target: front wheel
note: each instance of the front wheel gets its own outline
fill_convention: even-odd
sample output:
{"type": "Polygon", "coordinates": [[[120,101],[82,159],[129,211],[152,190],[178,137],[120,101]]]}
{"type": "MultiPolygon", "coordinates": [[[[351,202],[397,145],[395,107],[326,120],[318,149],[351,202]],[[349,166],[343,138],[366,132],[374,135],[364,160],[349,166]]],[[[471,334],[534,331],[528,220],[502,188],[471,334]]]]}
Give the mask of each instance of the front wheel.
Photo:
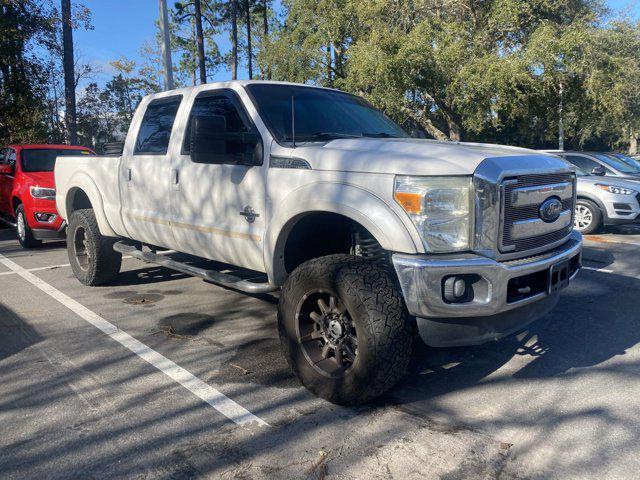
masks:
{"type": "Polygon", "coordinates": [[[67,247],[70,264],[76,278],[85,285],[92,286],[103,284],[115,278],[120,271],[122,255],[112,249],[117,239],[101,235],[93,209],[81,209],[75,211],[71,214],[67,228],[67,247]]]}
{"type": "Polygon", "coordinates": [[[16,229],[19,242],[23,248],[34,248],[41,245],[42,241],[35,238],[28,224],[25,212],[23,205],[19,205],[16,210],[15,214],[16,222],[16,229]]]}
{"type": "Polygon", "coordinates": [[[591,234],[596,232],[600,229],[602,222],[602,213],[599,208],[595,203],[585,199],[578,199],[576,203],[574,222],[574,228],[583,234],[591,234]]]}
{"type": "Polygon", "coordinates": [[[381,266],[361,258],[348,255],[332,255],[311,260],[299,266],[285,282],[278,307],[278,321],[281,343],[289,364],[304,386],[316,395],[334,403],[346,405],[362,404],[385,392],[393,386],[406,370],[410,357],[413,333],[403,300],[388,272],[381,266]]]}

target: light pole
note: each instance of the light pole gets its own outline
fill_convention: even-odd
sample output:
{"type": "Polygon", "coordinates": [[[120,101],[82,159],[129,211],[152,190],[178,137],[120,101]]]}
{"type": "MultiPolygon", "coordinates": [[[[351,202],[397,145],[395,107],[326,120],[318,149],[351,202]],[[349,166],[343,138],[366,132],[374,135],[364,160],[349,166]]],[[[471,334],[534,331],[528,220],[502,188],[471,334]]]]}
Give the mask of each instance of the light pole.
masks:
{"type": "Polygon", "coordinates": [[[564,150],[564,137],[563,114],[563,84],[560,80],[559,89],[559,112],[558,135],[558,147],[560,151],[564,150]]]}
{"type": "Polygon", "coordinates": [[[164,84],[165,90],[173,90],[173,79],[170,40],[170,33],[168,27],[168,13],[166,0],[159,0],[160,20],[160,26],[163,39],[162,46],[162,52],[164,67],[164,84]]]}

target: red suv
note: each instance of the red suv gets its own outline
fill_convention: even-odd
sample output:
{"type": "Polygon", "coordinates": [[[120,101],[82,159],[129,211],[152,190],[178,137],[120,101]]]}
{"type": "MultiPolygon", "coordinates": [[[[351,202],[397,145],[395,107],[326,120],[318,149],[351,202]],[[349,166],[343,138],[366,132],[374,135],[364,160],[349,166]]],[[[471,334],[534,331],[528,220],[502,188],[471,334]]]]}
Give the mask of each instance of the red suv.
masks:
{"type": "Polygon", "coordinates": [[[55,202],[54,166],[57,156],[70,155],[90,155],[94,153],[86,147],[63,145],[31,145],[10,145],[0,150],[0,219],[9,224],[16,227],[19,241],[23,247],[30,248],[40,245],[44,239],[63,238],[66,225],[57,213],[55,202]]]}

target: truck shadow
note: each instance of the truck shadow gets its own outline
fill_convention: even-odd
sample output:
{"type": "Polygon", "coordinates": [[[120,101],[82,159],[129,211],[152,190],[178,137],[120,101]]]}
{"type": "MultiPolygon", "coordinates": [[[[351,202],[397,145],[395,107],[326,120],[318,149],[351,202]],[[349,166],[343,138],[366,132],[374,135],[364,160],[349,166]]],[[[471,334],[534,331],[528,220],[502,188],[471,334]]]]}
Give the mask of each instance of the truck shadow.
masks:
{"type": "MultiPolygon", "coordinates": [[[[107,286],[135,286],[144,285],[188,278],[190,277],[185,274],[158,266],[153,265],[145,268],[123,271],[113,281],[108,283],[107,286]]],[[[140,265],[145,265],[144,263],[140,263],[140,265]]]]}
{"type": "Polygon", "coordinates": [[[10,357],[19,352],[29,347],[42,341],[42,337],[35,330],[10,308],[0,303],[0,361],[10,357]]]}
{"type": "Polygon", "coordinates": [[[640,323],[633,320],[638,318],[634,292],[640,293],[640,281],[631,277],[584,270],[568,289],[563,292],[559,304],[549,315],[531,324],[526,330],[497,341],[475,347],[439,349],[428,347],[419,342],[414,352],[409,374],[392,393],[392,403],[426,402],[449,393],[466,390],[482,382],[504,382],[516,379],[530,380],[554,377],[583,368],[597,366],[617,356],[626,354],[627,350],[640,342],[640,323]],[[502,368],[500,379],[493,379],[493,375],[502,368]],[[514,364],[504,368],[510,361],[514,364]]]}

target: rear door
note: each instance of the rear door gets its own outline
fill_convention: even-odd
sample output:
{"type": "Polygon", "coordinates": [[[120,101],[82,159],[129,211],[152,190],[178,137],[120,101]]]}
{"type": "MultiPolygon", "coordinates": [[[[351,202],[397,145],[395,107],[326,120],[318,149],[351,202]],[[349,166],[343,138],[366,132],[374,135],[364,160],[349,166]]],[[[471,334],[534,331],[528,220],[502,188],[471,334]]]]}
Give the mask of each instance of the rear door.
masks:
{"type": "MultiPolygon", "coordinates": [[[[11,197],[14,181],[14,173],[5,173],[0,175],[0,214],[13,216],[13,212],[11,210],[11,197]]],[[[5,166],[12,165],[15,173],[15,168],[16,152],[11,148],[6,148],[1,150],[0,151],[0,165],[5,166]]]]}
{"type": "MultiPolygon", "coordinates": [[[[228,155],[228,163],[195,163],[190,156],[190,128],[192,117],[198,115],[223,117],[227,132],[257,132],[256,127],[237,93],[231,89],[217,89],[201,92],[195,96],[188,114],[186,130],[182,136],[181,148],[173,157],[173,184],[171,192],[172,218],[172,229],[178,250],[232,264],[263,271],[264,267],[262,243],[265,226],[265,188],[267,161],[258,166],[238,165],[232,153],[228,155]]],[[[220,147],[225,152],[234,150],[222,141],[220,147]]]]}
{"type": "Polygon", "coordinates": [[[131,238],[154,245],[173,248],[173,238],[170,225],[171,211],[170,207],[171,175],[170,142],[175,137],[176,119],[182,100],[181,94],[153,99],[149,102],[141,119],[136,117],[130,128],[132,132],[137,132],[135,138],[127,138],[120,169],[120,184],[122,203],[122,216],[125,227],[131,238]]]}

